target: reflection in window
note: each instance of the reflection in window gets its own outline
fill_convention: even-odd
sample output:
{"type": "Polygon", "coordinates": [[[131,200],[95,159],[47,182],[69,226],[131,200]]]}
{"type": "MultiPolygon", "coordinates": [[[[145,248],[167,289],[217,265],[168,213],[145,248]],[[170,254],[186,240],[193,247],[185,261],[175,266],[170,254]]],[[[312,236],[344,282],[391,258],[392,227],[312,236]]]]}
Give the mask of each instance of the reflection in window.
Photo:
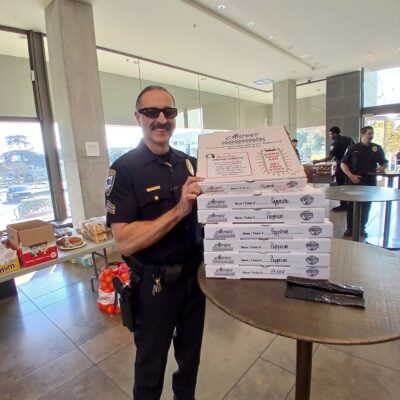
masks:
{"type": "Polygon", "coordinates": [[[8,223],[37,218],[48,220],[54,219],[54,215],[47,172],[40,123],[24,122],[0,122],[0,200],[1,204],[0,211],[0,229],[4,229],[8,223]]]}
{"type": "Polygon", "coordinates": [[[299,151],[302,162],[306,162],[315,159],[320,159],[325,157],[326,142],[326,138],[325,134],[326,128],[325,126],[317,126],[319,127],[298,128],[297,130],[296,137],[298,141],[298,144],[297,148],[299,151]]]}

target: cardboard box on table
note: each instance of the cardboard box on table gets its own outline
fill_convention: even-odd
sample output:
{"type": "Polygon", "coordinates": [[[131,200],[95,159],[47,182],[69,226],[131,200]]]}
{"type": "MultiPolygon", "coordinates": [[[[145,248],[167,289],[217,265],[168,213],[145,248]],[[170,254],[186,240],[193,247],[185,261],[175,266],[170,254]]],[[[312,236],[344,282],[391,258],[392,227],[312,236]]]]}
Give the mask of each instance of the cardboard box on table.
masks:
{"type": "Polygon", "coordinates": [[[200,184],[204,192],[246,192],[270,188],[283,188],[304,187],[307,181],[304,171],[292,146],[287,131],[282,127],[262,127],[260,128],[200,135],[199,137],[197,175],[206,179],[200,184]]]}
{"type": "Polygon", "coordinates": [[[317,223],[307,224],[303,223],[297,224],[208,224],[204,226],[204,231],[205,239],[220,240],[228,240],[267,239],[285,239],[298,238],[302,239],[307,238],[331,238],[333,235],[333,224],[326,218],[323,223],[317,223]]]}
{"type": "Polygon", "coordinates": [[[201,223],[213,224],[224,223],[274,223],[278,224],[289,223],[321,223],[324,221],[325,213],[325,208],[313,208],[311,209],[263,209],[253,210],[247,209],[233,210],[229,209],[207,210],[198,210],[198,221],[201,223]]]}
{"type": "Polygon", "coordinates": [[[54,234],[54,228],[50,223],[39,220],[32,220],[8,225],[7,228],[8,239],[13,249],[17,250],[18,255],[22,266],[27,267],[32,266],[58,258],[58,252],[54,234]]]}
{"type": "Polygon", "coordinates": [[[269,239],[263,240],[259,239],[251,240],[204,240],[204,248],[205,252],[239,252],[256,253],[260,252],[265,253],[323,253],[331,253],[331,240],[327,238],[309,238],[307,239],[269,239]]]}
{"type": "Polygon", "coordinates": [[[236,194],[207,193],[200,195],[197,199],[197,205],[198,209],[212,210],[213,209],[271,209],[294,208],[316,208],[325,206],[325,196],[323,192],[315,189],[310,186],[301,189],[283,190],[275,190],[261,191],[256,193],[236,194]]]}
{"type": "Polygon", "coordinates": [[[265,268],[281,266],[279,267],[289,267],[297,269],[307,266],[329,267],[330,263],[330,254],[323,253],[319,254],[295,253],[251,253],[229,252],[204,252],[204,261],[205,265],[226,265],[249,266],[257,266],[265,268]]]}
{"type": "Polygon", "coordinates": [[[290,276],[319,279],[329,279],[330,273],[330,268],[326,267],[304,266],[303,268],[281,267],[273,267],[265,268],[261,267],[245,266],[242,267],[233,265],[227,266],[222,266],[206,265],[205,267],[206,277],[211,278],[240,279],[285,279],[290,276]]]}

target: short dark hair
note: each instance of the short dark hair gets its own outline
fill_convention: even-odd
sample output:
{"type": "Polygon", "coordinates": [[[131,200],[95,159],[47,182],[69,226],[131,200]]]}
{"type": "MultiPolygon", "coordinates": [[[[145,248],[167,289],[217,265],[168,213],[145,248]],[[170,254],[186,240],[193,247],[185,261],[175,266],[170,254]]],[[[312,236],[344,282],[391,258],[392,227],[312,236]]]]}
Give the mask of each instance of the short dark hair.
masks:
{"type": "Polygon", "coordinates": [[[142,99],[143,95],[150,91],[155,90],[160,90],[165,92],[170,95],[172,99],[174,104],[175,104],[175,100],[172,94],[165,88],[161,86],[155,85],[151,85],[146,87],[139,93],[139,94],[136,101],[136,109],[139,109],[140,107],[141,97],[142,99]]]}
{"type": "Polygon", "coordinates": [[[330,128],[329,131],[330,132],[337,134],[340,134],[341,133],[341,129],[339,128],[340,127],[334,126],[330,128]]]}
{"type": "Polygon", "coordinates": [[[297,142],[299,141],[295,138],[294,138],[290,140],[292,141],[291,142],[299,143],[297,142]]]}
{"type": "Polygon", "coordinates": [[[363,135],[369,130],[373,130],[372,131],[375,129],[371,126],[366,126],[362,128],[361,128],[360,132],[362,136],[363,135]]]}

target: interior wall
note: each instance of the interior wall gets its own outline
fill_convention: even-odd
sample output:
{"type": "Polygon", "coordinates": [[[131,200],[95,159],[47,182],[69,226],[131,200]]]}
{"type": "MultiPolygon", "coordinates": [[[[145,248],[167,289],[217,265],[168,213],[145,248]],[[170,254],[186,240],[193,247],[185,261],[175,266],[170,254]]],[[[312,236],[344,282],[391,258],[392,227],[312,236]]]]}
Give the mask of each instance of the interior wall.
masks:
{"type": "Polygon", "coordinates": [[[316,96],[308,97],[297,99],[297,128],[303,128],[321,126],[325,126],[326,120],[326,94],[316,96]]]}
{"type": "Polygon", "coordinates": [[[36,117],[35,107],[30,72],[29,59],[4,55],[0,55],[0,115],[3,116],[30,117],[36,117]]]}

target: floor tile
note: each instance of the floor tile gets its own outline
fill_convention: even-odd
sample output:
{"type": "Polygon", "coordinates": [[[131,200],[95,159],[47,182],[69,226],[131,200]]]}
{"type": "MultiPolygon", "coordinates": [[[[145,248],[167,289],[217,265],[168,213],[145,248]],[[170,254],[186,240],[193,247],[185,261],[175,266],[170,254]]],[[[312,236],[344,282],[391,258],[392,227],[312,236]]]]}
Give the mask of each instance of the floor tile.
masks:
{"type": "MultiPolygon", "coordinates": [[[[270,343],[274,337],[272,334],[256,329],[229,316],[211,303],[207,303],[206,319],[201,361],[199,371],[198,382],[197,387],[198,399],[205,400],[214,400],[220,398],[229,391],[243,374],[263,352],[270,343]]],[[[166,385],[172,385],[168,374],[169,381],[166,380],[166,385]]],[[[168,373],[173,373],[169,368],[168,373]]]]}
{"type": "Polygon", "coordinates": [[[11,319],[19,318],[19,317],[27,315],[38,310],[38,308],[31,300],[20,302],[20,295],[14,296],[6,298],[7,299],[0,300],[0,325],[5,323],[11,319]]]}
{"type": "MultiPolygon", "coordinates": [[[[293,373],[295,373],[296,369],[296,349],[297,347],[295,339],[292,339],[281,336],[277,336],[261,356],[265,360],[270,362],[273,364],[293,373]]],[[[313,354],[319,345],[314,343],[313,348],[313,354]]]]}
{"type": "Polygon", "coordinates": [[[129,396],[132,397],[134,367],[135,347],[133,343],[130,343],[119,350],[99,363],[98,367],[111,379],[129,396]]]}
{"type": "Polygon", "coordinates": [[[41,398],[41,400],[128,400],[131,398],[126,394],[110,379],[97,367],[93,366],[78,377],[71,380],[66,383],[52,392],[41,398]]]}
{"type": "Polygon", "coordinates": [[[31,299],[34,299],[62,288],[70,284],[89,278],[93,274],[92,269],[85,268],[79,264],[65,263],[64,264],[60,264],[17,278],[16,281],[18,287],[25,295],[31,299]],[[30,279],[26,280],[28,276],[30,279]]]}
{"type": "Polygon", "coordinates": [[[83,291],[87,291],[91,290],[90,281],[89,277],[79,282],[73,283],[51,292],[35,298],[31,301],[35,304],[40,308],[44,308],[48,306],[56,303],[67,298],[83,291]]]}
{"type": "Polygon", "coordinates": [[[11,320],[6,324],[1,324],[0,335],[0,352],[1,356],[0,369],[0,385],[10,383],[31,372],[49,362],[74,349],[74,344],[50,321],[39,311],[20,318],[11,320]]]}
{"type": "MultiPolygon", "coordinates": [[[[311,400],[398,400],[400,391],[400,373],[392,370],[351,356],[323,345],[321,345],[315,354],[313,362],[311,393],[311,400]]],[[[294,400],[294,391],[289,396],[288,400],[294,400]]]]}
{"type": "Polygon", "coordinates": [[[92,338],[122,323],[119,315],[111,316],[100,311],[96,306],[97,292],[83,291],[47,307],[42,310],[75,344],[80,345],[86,342],[92,338]]]}
{"type": "Polygon", "coordinates": [[[114,353],[126,345],[133,342],[133,333],[131,332],[125,327],[121,324],[118,325],[98,335],[84,343],[79,347],[93,362],[97,363],[114,353]]]}
{"type": "Polygon", "coordinates": [[[295,381],[295,375],[283,369],[273,365],[259,358],[244,376],[235,386],[223,400],[246,400],[250,399],[255,400],[284,400],[287,394],[292,387],[295,381]]]}
{"type": "Polygon", "coordinates": [[[1,400],[35,400],[40,398],[73,378],[77,377],[94,364],[78,349],[76,349],[37,369],[33,372],[8,385],[1,387],[1,400]]]}
{"type": "Polygon", "coordinates": [[[400,340],[385,343],[372,345],[362,346],[329,346],[329,347],[366,360],[400,371],[400,340]]]}

